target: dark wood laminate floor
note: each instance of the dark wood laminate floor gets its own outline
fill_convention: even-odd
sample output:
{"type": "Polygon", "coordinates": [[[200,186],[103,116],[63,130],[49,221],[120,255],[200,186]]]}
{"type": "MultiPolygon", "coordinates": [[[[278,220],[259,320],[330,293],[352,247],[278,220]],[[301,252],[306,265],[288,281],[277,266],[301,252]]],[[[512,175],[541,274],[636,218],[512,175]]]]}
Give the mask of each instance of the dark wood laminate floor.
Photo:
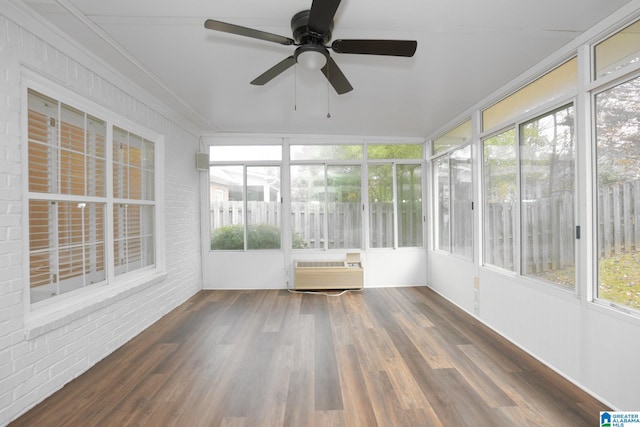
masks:
{"type": "Polygon", "coordinates": [[[202,291],[71,383],[11,424],[15,426],[360,426],[584,426],[597,424],[599,412],[607,408],[425,287],[372,289],[336,297],[294,294],[283,291],[202,291]]]}

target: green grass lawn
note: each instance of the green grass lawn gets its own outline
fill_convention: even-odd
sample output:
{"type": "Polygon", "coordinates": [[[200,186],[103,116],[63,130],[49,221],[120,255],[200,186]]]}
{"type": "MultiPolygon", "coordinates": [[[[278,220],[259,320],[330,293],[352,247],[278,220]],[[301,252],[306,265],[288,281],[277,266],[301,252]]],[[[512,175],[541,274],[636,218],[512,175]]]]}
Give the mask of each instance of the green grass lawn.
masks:
{"type": "Polygon", "coordinates": [[[600,260],[599,269],[600,278],[599,291],[599,298],[603,299],[638,310],[640,310],[640,252],[633,252],[626,254],[620,254],[600,260]]]}
{"type": "MultiPolygon", "coordinates": [[[[626,254],[619,254],[600,260],[599,268],[600,282],[599,286],[598,297],[622,306],[628,307],[636,310],[640,310],[640,252],[634,252],[626,254]]],[[[560,270],[548,271],[537,275],[541,278],[568,288],[574,288],[575,268],[569,267],[560,270]]]]}

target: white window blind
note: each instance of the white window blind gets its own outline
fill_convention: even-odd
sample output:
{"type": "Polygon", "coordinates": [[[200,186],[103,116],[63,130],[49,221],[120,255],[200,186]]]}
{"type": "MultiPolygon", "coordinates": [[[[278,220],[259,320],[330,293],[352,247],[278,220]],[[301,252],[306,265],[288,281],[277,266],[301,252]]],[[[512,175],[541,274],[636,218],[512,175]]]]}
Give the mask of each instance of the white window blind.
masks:
{"type": "Polygon", "coordinates": [[[108,281],[108,244],[113,246],[114,259],[112,263],[116,275],[155,264],[155,147],[154,142],[113,126],[113,141],[107,140],[109,126],[106,121],[34,91],[28,90],[28,121],[29,256],[31,304],[94,284],[108,281]],[[113,210],[113,236],[110,240],[107,235],[107,211],[113,210]],[[113,181],[113,194],[107,194],[107,178],[113,181]],[[109,149],[113,154],[113,163],[107,166],[106,155],[109,149]]]}

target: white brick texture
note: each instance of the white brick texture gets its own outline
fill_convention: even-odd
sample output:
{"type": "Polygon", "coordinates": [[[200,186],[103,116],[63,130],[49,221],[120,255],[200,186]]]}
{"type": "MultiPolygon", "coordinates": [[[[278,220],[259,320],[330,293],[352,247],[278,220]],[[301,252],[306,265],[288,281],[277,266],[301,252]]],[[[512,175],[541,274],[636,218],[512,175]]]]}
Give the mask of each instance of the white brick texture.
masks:
{"type": "Polygon", "coordinates": [[[90,69],[51,44],[11,21],[0,8],[0,427],[7,424],[98,362],[201,289],[199,185],[198,173],[193,166],[193,155],[198,149],[198,138],[148,106],[154,103],[135,98],[100,75],[108,72],[100,69],[90,69]],[[149,284],[68,315],[38,330],[25,330],[25,290],[29,280],[23,274],[26,261],[23,255],[26,243],[22,239],[27,218],[22,208],[26,192],[22,185],[22,175],[27,169],[22,163],[23,150],[27,147],[26,136],[22,134],[20,116],[25,101],[21,95],[21,81],[22,67],[26,67],[50,80],[71,88],[85,98],[164,136],[165,149],[164,188],[166,256],[167,274],[149,284]]]}

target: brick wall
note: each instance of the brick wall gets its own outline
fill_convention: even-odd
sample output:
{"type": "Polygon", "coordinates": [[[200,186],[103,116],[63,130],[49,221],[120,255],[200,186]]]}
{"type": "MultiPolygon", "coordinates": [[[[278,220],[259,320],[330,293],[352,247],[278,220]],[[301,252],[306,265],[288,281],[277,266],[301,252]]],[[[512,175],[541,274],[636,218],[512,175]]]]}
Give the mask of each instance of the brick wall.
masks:
{"type": "Polygon", "coordinates": [[[199,178],[194,166],[194,154],[198,149],[198,137],[147,105],[155,103],[132,97],[129,92],[112,84],[104,75],[109,75],[109,71],[84,67],[82,55],[77,60],[66,55],[60,47],[53,46],[12,21],[0,11],[0,425],[5,425],[85,371],[198,291],[201,287],[199,178]],[[123,294],[112,296],[83,309],[64,314],[57,323],[33,330],[25,327],[25,262],[23,252],[27,243],[22,238],[27,219],[22,207],[26,194],[22,184],[23,165],[22,156],[26,146],[20,123],[21,105],[21,74],[24,66],[57,83],[72,89],[88,99],[99,103],[115,113],[163,135],[165,139],[165,193],[164,203],[167,274],[123,294]]]}

